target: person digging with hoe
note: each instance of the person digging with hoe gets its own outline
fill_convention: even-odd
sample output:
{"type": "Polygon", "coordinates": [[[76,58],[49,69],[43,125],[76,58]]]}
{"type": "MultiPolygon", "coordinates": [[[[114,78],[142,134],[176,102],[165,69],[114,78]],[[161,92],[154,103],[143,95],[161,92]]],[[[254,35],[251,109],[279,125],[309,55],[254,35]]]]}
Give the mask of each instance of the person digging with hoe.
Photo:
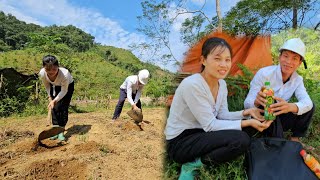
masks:
{"type": "MultiPolygon", "coordinates": [[[[51,55],[48,55],[43,58],[42,62],[44,67],[40,70],[39,75],[44,85],[47,92],[49,101],[48,108],[49,114],[51,111],[52,123],[53,127],[60,127],[64,129],[68,121],[68,110],[70,103],[74,90],[74,83],[73,78],[70,72],[65,68],[59,67],[59,63],[56,57],[51,55]]],[[[65,141],[64,133],[62,132],[57,135],[51,137],[52,140],[57,139],[61,141],[65,141]]]]}
{"type": "MultiPolygon", "coordinates": [[[[114,123],[119,117],[122,111],[123,106],[126,98],[127,98],[132,107],[132,110],[138,112],[139,115],[142,116],[141,102],[140,99],[141,94],[144,87],[148,82],[150,75],[149,71],[146,69],[144,69],[139,71],[138,75],[134,75],[128,76],[120,87],[120,96],[117,105],[116,105],[112,120],[113,120],[114,123]]],[[[141,117],[138,121],[142,121],[141,117]]]]}

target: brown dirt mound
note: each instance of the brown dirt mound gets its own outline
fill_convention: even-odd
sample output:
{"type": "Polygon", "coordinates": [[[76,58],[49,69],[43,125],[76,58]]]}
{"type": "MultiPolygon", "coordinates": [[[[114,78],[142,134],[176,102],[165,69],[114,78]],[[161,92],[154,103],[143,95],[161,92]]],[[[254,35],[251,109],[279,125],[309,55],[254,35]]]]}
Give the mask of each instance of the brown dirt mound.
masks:
{"type": "Polygon", "coordinates": [[[6,147],[7,146],[15,142],[19,139],[22,139],[32,137],[34,136],[34,133],[30,131],[23,131],[5,130],[2,132],[0,132],[0,148],[6,147]]]}
{"type": "Polygon", "coordinates": [[[32,140],[27,140],[25,141],[19,142],[14,144],[14,146],[10,151],[6,151],[0,152],[0,166],[4,165],[10,161],[13,161],[18,159],[24,156],[28,155],[32,155],[42,153],[47,151],[51,151],[59,148],[62,146],[53,141],[47,144],[52,144],[51,148],[44,147],[38,146],[37,150],[36,151],[34,150],[35,144],[36,142],[32,140]]]}
{"type": "Polygon", "coordinates": [[[42,152],[50,151],[58,149],[65,145],[57,140],[53,140],[47,139],[42,141],[45,146],[46,147],[40,146],[36,146],[38,142],[36,138],[32,138],[34,139],[29,139],[15,144],[14,149],[15,147],[15,152],[20,154],[24,153],[28,154],[32,154],[42,152]],[[36,147],[36,150],[35,148],[36,147]]]}
{"type": "Polygon", "coordinates": [[[123,123],[120,125],[120,126],[122,130],[129,131],[142,131],[143,129],[139,125],[132,121],[127,121],[123,123]]]}
{"type": "Polygon", "coordinates": [[[79,180],[86,179],[86,164],[78,161],[79,160],[73,159],[65,160],[53,159],[52,159],[44,161],[34,162],[29,167],[25,169],[26,172],[24,177],[20,177],[22,178],[27,179],[75,179],[79,180]]]}
{"type": "Polygon", "coordinates": [[[76,154],[91,153],[98,152],[100,147],[100,146],[97,142],[93,141],[89,141],[87,142],[75,145],[73,149],[73,153],[76,154]]]}

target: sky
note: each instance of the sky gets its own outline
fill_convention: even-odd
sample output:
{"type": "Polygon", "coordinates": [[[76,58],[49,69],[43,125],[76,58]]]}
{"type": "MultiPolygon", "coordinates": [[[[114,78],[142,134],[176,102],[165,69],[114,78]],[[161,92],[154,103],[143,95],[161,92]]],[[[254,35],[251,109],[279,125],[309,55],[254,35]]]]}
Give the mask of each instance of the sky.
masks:
{"type": "MultiPolygon", "coordinates": [[[[0,0],[0,11],[2,11],[6,14],[10,14],[27,23],[32,23],[43,26],[57,25],[65,26],[70,24],[79,28],[95,37],[95,42],[100,43],[104,45],[108,45],[126,49],[130,49],[130,44],[148,42],[149,39],[143,34],[137,31],[139,25],[138,23],[137,16],[142,16],[142,8],[140,0],[54,0],[0,0]]],[[[173,54],[177,59],[182,60],[183,58],[183,53],[189,49],[180,41],[179,34],[179,28],[186,17],[190,17],[190,15],[183,15],[185,16],[180,16],[172,27],[170,37],[172,38],[171,42],[173,42],[173,54]]],[[[215,13],[215,0],[187,0],[190,9],[196,9],[202,6],[205,1],[206,5],[204,11],[210,16],[215,13]]],[[[223,0],[220,4],[223,15],[240,0],[223,0]]],[[[178,68],[171,64],[167,64],[159,60],[156,64],[163,68],[174,72],[178,68]]],[[[143,54],[133,51],[133,53],[143,61],[148,61],[148,53],[143,54]]],[[[172,4],[172,8],[175,8],[175,4],[172,4]]]]}

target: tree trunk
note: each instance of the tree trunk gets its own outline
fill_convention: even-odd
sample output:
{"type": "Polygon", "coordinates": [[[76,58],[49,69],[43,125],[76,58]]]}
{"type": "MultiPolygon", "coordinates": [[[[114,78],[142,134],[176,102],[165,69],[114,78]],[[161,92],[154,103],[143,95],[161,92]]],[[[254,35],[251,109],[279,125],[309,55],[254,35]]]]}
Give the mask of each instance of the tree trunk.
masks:
{"type": "Polygon", "coordinates": [[[36,82],[36,93],[35,91],[36,95],[36,98],[35,98],[37,102],[39,99],[39,84],[40,83],[36,82]]]}
{"type": "Polygon", "coordinates": [[[220,0],[216,0],[216,9],[218,20],[218,32],[222,32],[222,20],[221,13],[220,4],[220,0]]]}
{"type": "Polygon", "coordinates": [[[0,81],[0,93],[2,88],[3,82],[3,74],[1,74],[0,81]]]}
{"type": "Polygon", "coordinates": [[[292,27],[293,29],[297,29],[297,23],[298,25],[297,18],[297,11],[296,0],[293,0],[293,16],[292,23],[293,21],[292,27]]]}

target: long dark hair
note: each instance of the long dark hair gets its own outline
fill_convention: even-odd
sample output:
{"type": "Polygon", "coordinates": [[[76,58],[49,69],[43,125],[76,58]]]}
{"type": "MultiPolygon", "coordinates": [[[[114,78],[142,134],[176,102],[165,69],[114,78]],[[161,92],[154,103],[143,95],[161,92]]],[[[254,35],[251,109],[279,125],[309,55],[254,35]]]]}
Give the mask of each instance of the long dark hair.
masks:
{"type": "Polygon", "coordinates": [[[47,55],[43,57],[42,61],[43,67],[50,69],[51,67],[55,65],[55,66],[59,66],[59,63],[56,57],[52,55],[47,55]]]}
{"type": "MultiPolygon", "coordinates": [[[[208,55],[218,47],[223,47],[223,50],[222,48],[221,52],[225,50],[225,48],[228,48],[231,54],[231,58],[232,56],[232,49],[231,47],[224,39],[216,37],[212,37],[212,38],[207,39],[204,43],[202,47],[202,50],[201,55],[206,59],[208,55]]],[[[205,69],[205,67],[202,63],[201,72],[205,69]]]]}

